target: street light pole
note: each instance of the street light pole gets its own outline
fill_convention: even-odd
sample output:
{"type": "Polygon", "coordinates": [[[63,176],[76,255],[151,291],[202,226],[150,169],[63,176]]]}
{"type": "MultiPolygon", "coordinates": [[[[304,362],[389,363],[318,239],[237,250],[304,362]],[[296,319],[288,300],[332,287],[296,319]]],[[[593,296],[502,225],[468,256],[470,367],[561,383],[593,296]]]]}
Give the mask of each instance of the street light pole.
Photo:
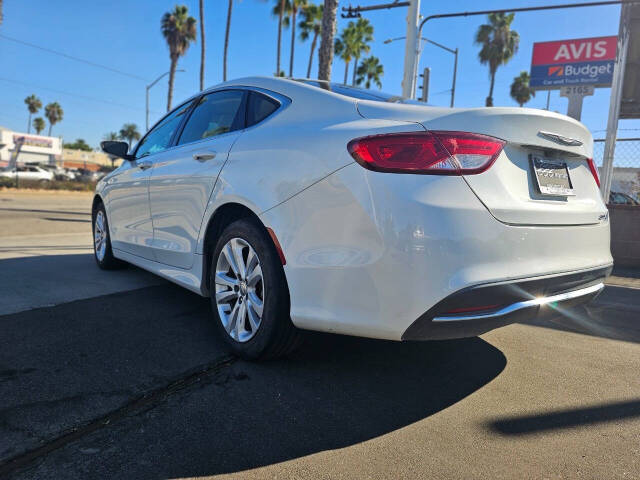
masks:
{"type": "MultiPolygon", "coordinates": [[[[171,72],[167,71],[154,80],[152,83],[146,86],[146,124],[145,122],[146,129],[144,130],[148,131],[149,129],[149,91],[157,82],[170,73],[171,72]]],[[[179,69],[175,71],[178,72],[185,72],[185,70],[183,69],[179,69]]]]}

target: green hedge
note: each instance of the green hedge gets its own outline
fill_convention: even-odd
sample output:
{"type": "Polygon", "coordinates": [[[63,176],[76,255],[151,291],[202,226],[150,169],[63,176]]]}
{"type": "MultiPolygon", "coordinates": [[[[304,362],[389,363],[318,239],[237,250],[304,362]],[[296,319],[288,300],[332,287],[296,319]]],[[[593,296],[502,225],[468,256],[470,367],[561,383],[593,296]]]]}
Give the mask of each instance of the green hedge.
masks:
{"type": "Polygon", "coordinates": [[[95,191],[96,182],[80,182],[65,180],[37,181],[35,180],[20,180],[16,184],[16,178],[0,177],[0,188],[42,189],[45,190],[59,190],[82,191],[95,191]]]}

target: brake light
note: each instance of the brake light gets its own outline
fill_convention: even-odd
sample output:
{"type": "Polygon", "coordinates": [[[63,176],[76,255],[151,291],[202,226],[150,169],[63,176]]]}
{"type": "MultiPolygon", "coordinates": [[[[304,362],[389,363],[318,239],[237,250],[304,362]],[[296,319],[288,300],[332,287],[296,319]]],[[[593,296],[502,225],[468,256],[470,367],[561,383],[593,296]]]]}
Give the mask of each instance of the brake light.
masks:
{"type": "Polygon", "coordinates": [[[353,158],[363,167],[374,171],[394,173],[457,175],[477,174],[487,170],[494,162],[502,150],[506,142],[500,139],[484,135],[464,132],[442,131],[432,131],[430,132],[385,134],[359,138],[351,141],[347,147],[353,158]]]}
{"type": "Polygon", "coordinates": [[[599,189],[600,187],[600,179],[598,170],[596,165],[593,159],[588,159],[587,161],[591,172],[598,187],[599,189]]]}

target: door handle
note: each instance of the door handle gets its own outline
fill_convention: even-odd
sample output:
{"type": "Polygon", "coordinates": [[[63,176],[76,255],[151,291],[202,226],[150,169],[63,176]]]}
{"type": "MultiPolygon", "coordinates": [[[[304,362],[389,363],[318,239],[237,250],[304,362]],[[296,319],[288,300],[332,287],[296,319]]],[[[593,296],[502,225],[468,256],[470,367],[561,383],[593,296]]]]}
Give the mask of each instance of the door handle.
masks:
{"type": "Polygon", "coordinates": [[[193,154],[193,158],[198,161],[204,161],[213,159],[216,156],[216,152],[212,151],[207,151],[203,152],[197,152],[193,154]]]}
{"type": "Polygon", "coordinates": [[[150,161],[145,161],[137,164],[137,167],[142,170],[145,170],[151,168],[152,164],[152,162],[150,161]]]}

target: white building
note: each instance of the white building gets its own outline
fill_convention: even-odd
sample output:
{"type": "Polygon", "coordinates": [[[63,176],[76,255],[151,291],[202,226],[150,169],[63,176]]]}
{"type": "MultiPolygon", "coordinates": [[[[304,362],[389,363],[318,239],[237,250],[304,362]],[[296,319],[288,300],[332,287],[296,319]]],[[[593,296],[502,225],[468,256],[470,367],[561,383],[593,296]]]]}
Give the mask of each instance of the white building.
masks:
{"type": "Polygon", "coordinates": [[[39,135],[16,132],[0,127],[0,167],[7,167],[15,152],[16,144],[22,143],[17,159],[17,163],[21,164],[31,162],[53,164],[61,158],[62,150],[62,143],[60,138],[43,136],[39,135]]]}

